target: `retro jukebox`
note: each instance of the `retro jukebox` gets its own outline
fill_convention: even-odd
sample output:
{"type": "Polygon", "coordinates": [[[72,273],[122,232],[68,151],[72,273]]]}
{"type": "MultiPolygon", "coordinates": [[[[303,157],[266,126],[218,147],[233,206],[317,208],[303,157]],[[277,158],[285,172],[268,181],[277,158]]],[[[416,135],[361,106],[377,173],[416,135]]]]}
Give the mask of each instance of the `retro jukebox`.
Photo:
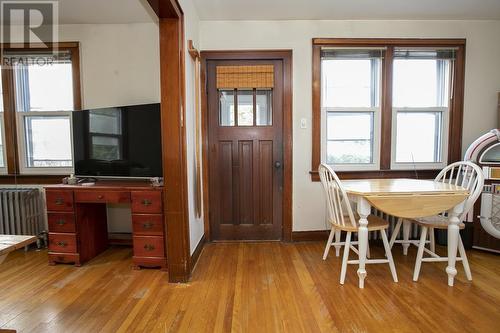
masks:
{"type": "Polygon", "coordinates": [[[475,204],[473,216],[469,216],[468,221],[474,221],[473,242],[473,248],[491,251],[500,253],[500,130],[494,129],[475,140],[467,150],[465,154],[464,160],[472,161],[482,167],[485,178],[485,186],[480,200],[475,204]]]}

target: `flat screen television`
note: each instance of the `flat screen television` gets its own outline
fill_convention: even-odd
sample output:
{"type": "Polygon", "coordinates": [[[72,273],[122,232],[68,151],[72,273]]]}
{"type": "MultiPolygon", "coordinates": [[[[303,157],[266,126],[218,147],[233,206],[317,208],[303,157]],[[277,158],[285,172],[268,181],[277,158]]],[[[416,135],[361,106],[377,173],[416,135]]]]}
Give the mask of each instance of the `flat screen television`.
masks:
{"type": "Polygon", "coordinates": [[[162,177],[162,158],[161,137],[160,104],[146,104],[138,105],[92,109],[74,112],[72,116],[73,130],[73,142],[75,173],[77,177],[114,178],[143,178],[162,177]]]}

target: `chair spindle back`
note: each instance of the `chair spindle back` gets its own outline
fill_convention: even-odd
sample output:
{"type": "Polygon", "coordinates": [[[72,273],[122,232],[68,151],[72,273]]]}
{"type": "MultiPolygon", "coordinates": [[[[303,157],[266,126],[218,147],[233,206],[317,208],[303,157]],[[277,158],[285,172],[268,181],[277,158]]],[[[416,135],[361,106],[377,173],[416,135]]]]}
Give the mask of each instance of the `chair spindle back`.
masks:
{"type": "Polygon", "coordinates": [[[451,164],[446,167],[436,176],[435,181],[445,183],[452,184],[464,187],[469,191],[469,195],[465,201],[463,212],[459,218],[462,223],[468,213],[473,207],[474,204],[481,194],[484,184],[484,176],[480,167],[473,163],[468,161],[460,161],[451,164]]]}
{"type": "Polygon", "coordinates": [[[328,211],[328,219],[331,224],[342,226],[346,226],[350,223],[352,226],[356,226],[354,215],[347,194],[344,189],[340,180],[334,171],[329,165],[322,163],[318,169],[322,185],[324,189],[326,198],[326,203],[328,211]]]}

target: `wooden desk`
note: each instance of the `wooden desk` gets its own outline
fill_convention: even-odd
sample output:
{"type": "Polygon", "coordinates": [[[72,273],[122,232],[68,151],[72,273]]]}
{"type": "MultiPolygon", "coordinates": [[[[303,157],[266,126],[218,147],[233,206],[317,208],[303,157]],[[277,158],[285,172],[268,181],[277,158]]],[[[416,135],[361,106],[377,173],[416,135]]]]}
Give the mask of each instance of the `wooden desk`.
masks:
{"type": "Polygon", "coordinates": [[[165,241],[163,215],[163,187],[154,187],[144,183],[132,183],[101,181],[92,186],[70,185],[55,185],[46,187],[46,200],[48,216],[49,234],[49,263],[53,265],[57,263],[73,263],[78,266],[91,259],[106,249],[108,245],[106,203],[127,203],[131,204],[133,237],[133,262],[135,268],[144,267],[160,267],[165,270],[167,266],[165,251],[165,241]]]}
{"type": "Polygon", "coordinates": [[[38,237],[34,236],[12,235],[0,235],[0,265],[4,261],[9,253],[16,250],[36,242],[38,237]]]}
{"type": "Polygon", "coordinates": [[[457,273],[455,266],[459,233],[459,216],[463,209],[463,202],[469,194],[467,190],[459,186],[441,183],[430,180],[398,179],[367,179],[363,180],[353,180],[341,181],[348,195],[357,203],[357,211],[360,217],[358,234],[359,248],[359,265],[358,272],[360,289],[364,287],[366,256],[368,240],[367,218],[371,213],[372,206],[391,215],[406,218],[413,218],[431,216],[449,210],[450,225],[448,229],[448,265],[446,269],[449,279],[449,284],[453,286],[453,279],[457,273]]]}

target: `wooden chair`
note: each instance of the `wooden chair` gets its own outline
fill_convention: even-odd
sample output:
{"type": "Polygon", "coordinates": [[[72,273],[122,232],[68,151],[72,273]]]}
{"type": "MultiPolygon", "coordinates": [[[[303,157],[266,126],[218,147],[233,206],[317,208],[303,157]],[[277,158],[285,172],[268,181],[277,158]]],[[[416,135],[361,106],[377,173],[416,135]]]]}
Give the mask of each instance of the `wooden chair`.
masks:
{"type": "MultiPolygon", "coordinates": [[[[418,249],[414,273],[413,280],[417,282],[422,262],[440,262],[447,261],[448,257],[441,257],[435,253],[434,229],[447,229],[449,224],[447,213],[445,212],[438,215],[410,220],[399,219],[390,242],[391,249],[402,223],[405,230],[403,233],[404,238],[401,242],[406,248],[403,249],[405,256],[407,252],[407,246],[411,244],[418,246],[418,249]],[[420,240],[408,240],[409,232],[409,226],[411,222],[421,226],[420,240]],[[423,258],[424,252],[430,255],[430,257],[423,258]],[[430,236],[430,241],[426,241],[428,232],[430,236]],[[429,249],[425,248],[426,243],[430,243],[429,249]]],[[[464,202],[464,206],[463,213],[458,217],[460,221],[459,228],[464,230],[465,226],[463,222],[467,214],[473,208],[474,204],[481,194],[484,184],[484,177],[481,168],[471,162],[465,162],[461,161],[449,165],[440,172],[435,179],[436,182],[440,182],[459,185],[469,190],[469,195],[464,202]]],[[[459,236],[458,243],[459,261],[462,261],[467,278],[472,281],[471,273],[462,240],[459,236]]]]}
{"type": "MultiPolygon", "coordinates": [[[[359,224],[358,223],[359,217],[354,214],[347,195],[343,187],[341,182],[331,167],[325,164],[321,164],[319,168],[319,174],[325,193],[328,215],[328,220],[331,225],[331,230],[325,250],[323,259],[326,259],[331,246],[340,246],[344,245],[344,249],[340,279],[340,283],[344,284],[346,274],[347,264],[359,264],[359,260],[349,260],[349,252],[352,250],[359,255],[358,251],[354,246],[357,242],[351,242],[351,235],[358,231],[359,224]],[[340,234],[341,230],[347,232],[345,242],[340,242],[340,236],[334,244],[333,238],[336,233],[340,234]]],[[[386,234],[386,230],[388,227],[388,222],[377,216],[371,215],[368,218],[368,231],[380,231],[386,254],[386,258],[382,259],[367,259],[366,264],[384,263],[388,263],[392,274],[393,280],[398,281],[395,267],[386,234]]]]}

